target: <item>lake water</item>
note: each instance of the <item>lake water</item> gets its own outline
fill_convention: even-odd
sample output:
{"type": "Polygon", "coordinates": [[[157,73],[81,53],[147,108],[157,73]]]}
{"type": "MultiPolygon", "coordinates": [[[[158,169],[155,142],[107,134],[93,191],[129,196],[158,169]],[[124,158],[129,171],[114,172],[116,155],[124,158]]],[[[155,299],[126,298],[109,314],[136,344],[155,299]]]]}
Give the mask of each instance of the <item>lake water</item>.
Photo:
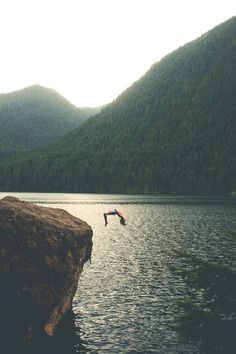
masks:
{"type": "MultiPolygon", "coordinates": [[[[170,272],[170,266],[179,262],[175,254],[176,250],[187,251],[204,259],[236,266],[236,242],[224,236],[236,230],[236,199],[219,197],[171,197],[75,194],[59,194],[13,193],[14,196],[48,207],[63,208],[73,215],[86,221],[94,231],[93,243],[92,263],[85,266],[73,304],[74,322],[70,333],[64,335],[62,346],[45,348],[41,352],[70,354],[81,353],[168,353],[200,353],[196,344],[187,342],[179,336],[176,330],[176,300],[184,294],[185,288],[180,278],[170,272]],[[104,227],[103,213],[114,207],[123,212],[127,219],[127,226],[120,225],[118,216],[108,216],[108,226],[104,227]]],[[[1,198],[7,194],[0,193],[1,198]]]]}

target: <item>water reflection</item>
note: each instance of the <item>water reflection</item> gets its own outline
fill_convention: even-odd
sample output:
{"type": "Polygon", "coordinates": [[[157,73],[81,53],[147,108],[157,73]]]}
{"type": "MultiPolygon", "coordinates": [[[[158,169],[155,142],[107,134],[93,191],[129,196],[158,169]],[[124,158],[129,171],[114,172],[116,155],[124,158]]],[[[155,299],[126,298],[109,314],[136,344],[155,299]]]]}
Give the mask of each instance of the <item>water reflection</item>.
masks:
{"type": "Polygon", "coordinates": [[[123,205],[150,204],[173,205],[177,204],[188,205],[217,205],[228,204],[236,205],[236,198],[231,196],[197,196],[155,195],[140,195],[110,194],[97,194],[75,193],[32,193],[8,192],[10,193],[0,192],[0,200],[6,196],[13,196],[23,200],[29,201],[40,204],[45,204],[86,205],[100,204],[123,205]]]}
{"type": "MultiPolygon", "coordinates": [[[[0,338],[1,348],[1,353],[8,354],[69,354],[88,353],[89,351],[87,347],[86,342],[82,339],[82,335],[79,327],[76,326],[75,321],[75,316],[73,312],[69,311],[62,323],[58,325],[57,329],[53,337],[46,337],[35,340],[31,345],[24,343],[18,338],[17,339],[17,334],[0,338]]],[[[78,313],[77,315],[77,322],[78,320],[78,313]]]]}
{"type": "MultiPolygon", "coordinates": [[[[60,335],[45,343],[38,343],[37,351],[33,350],[30,354],[37,354],[45,353],[56,354],[94,353],[113,354],[147,353],[172,354],[199,354],[199,345],[179,337],[177,333],[176,315],[180,311],[175,307],[176,300],[187,294],[183,280],[177,275],[173,274],[168,267],[177,263],[175,250],[187,250],[192,254],[212,262],[216,260],[224,262],[229,266],[236,265],[236,244],[229,236],[226,240],[221,236],[236,229],[235,206],[225,200],[220,203],[219,199],[181,198],[174,197],[162,199],[123,196],[67,195],[52,194],[48,195],[26,194],[22,198],[51,207],[62,208],[87,222],[94,230],[92,264],[85,266],[73,304],[75,318],[65,329],[60,335]],[[103,213],[115,205],[128,217],[127,227],[121,227],[115,218],[109,220],[109,227],[104,227],[103,213]]],[[[28,352],[16,350],[7,354],[29,354],[28,352]]]]}
{"type": "Polygon", "coordinates": [[[186,295],[176,302],[178,316],[176,316],[180,335],[186,339],[199,343],[200,353],[211,354],[234,354],[236,346],[236,269],[217,263],[213,263],[196,257],[185,252],[175,255],[180,258],[182,262],[177,268],[172,267],[172,271],[174,271],[176,275],[180,275],[186,284],[186,295]]]}

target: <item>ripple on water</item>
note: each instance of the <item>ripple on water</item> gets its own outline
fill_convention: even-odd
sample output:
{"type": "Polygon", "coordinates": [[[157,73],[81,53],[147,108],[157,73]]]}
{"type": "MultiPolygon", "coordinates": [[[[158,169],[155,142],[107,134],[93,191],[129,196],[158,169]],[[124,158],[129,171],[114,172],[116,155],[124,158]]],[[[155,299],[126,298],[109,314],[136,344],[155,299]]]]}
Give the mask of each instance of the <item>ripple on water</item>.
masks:
{"type": "Polygon", "coordinates": [[[47,195],[41,199],[38,195],[28,197],[35,202],[44,203],[48,206],[64,208],[70,213],[87,221],[92,227],[94,232],[92,261],[92,265],[85,265],[73,304],[73,310],[75,314],[75,334],[78,338],[78,343],[74,347],[74,353],[139,353],[184,354],[199,353],[198,347],[194,344],[187,343],[177,335],[175,319],[177,310],[175,304],[176,299],[184,294],[185,288],[180,278],[171,273],[169,265],[177,265],[178,261],[175,255],[175,251],[187,251],[203,258],[236,265],[235,254],[235,243],[224,235],[236,229],[235,206],[223,203],[217,198],[217,205],[207,199],[198,198],[196,203],[190,198],[180,199],[173,197],[164,199],[160,198],[112,196],[66,195],[47,195]],[[115,206],[123,211],[128,220],[126,228],[121,226],[117,217],[109,217],[108,227],[104,227],[103,212],[115,206]]]}
{"type": "Polygon", "coordinates": [[[228,243],[222,239],[222,232],[235,226],[232,207],[219,206],[145,205],[126,205],[122,209],[129,219],[127,227],[121,227],[115,218],[110,218],[108,226],[104,228],[101,217],[103,208],[99,206],[93,206],[92,215],[100,215],[99,219],[88,215],[89,209],[83,211],[86,219],[90,219],[90,223],[94,230],[94,247],[92,265],[85,269],[74,303],[74,311],[82,315],[84,328],[87,338],[91,335],[94,350],[108,353],[198,353],[198,347],[182,341],[176,333],[175,318],[176,314],[175,299],[184,293],[184,286],[180,279],[170,272],[169,266],[177,261],[175,257],[175,250],[187,250],[193,253],[209,259],[216,258],[233,262],[235,251],[229,250],[228,243]]]}

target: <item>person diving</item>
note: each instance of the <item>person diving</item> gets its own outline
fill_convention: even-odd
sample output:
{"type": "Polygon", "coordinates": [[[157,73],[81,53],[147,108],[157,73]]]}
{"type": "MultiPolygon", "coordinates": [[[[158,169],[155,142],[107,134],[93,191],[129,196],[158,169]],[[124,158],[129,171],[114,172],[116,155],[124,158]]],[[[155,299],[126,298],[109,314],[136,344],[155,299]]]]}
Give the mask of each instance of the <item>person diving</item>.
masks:
{"type": "Polygon", "coordinates": [[[106,213],[102,214],[104,215],[105,225],[106,227],[108,223],[107,218],[108,215],[117,215],[120,219],[120,224],[124,226],[126,225],[126,221],[122,213],[116,209],[111,209],[113,210],[110,210],[106,213]]]}

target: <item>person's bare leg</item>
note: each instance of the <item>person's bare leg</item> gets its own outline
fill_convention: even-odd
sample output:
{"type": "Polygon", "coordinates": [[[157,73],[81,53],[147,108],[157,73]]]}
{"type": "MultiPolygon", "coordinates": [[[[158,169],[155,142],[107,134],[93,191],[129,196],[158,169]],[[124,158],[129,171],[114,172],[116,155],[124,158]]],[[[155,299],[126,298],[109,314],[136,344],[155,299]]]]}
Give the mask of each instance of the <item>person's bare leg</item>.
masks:
{"type": "Polygon", "coordinates": [[[108,223],[107,218],[107,214],[106,213],[102,214],[104,215],[105,225],[106,227],[108,223]]]}

